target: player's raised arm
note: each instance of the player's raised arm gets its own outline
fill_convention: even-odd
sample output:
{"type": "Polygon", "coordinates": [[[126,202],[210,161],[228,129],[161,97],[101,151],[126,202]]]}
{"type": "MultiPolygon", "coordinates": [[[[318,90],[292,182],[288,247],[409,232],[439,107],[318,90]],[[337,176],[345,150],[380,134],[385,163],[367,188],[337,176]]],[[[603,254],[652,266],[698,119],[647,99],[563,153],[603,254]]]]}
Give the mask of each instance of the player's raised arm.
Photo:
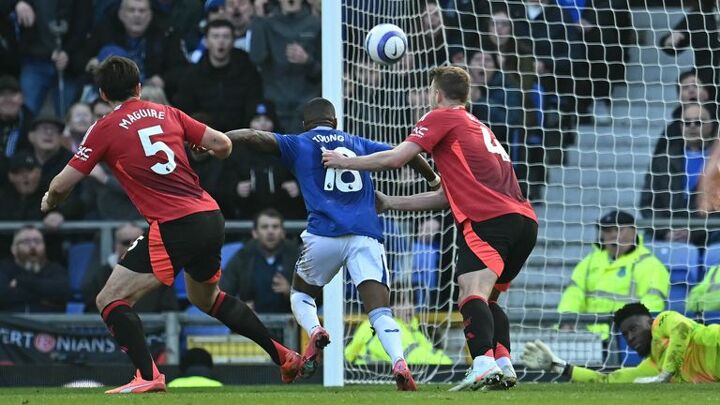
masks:
{"type": "Polygon", "coordinates": [[[353,157],[347,157],[335,151],[324,151],[322,156],[324,167],[353,170],[358,170],[377,171],[400,168],[406,164],[423,150],[421,147],[415,143],[404,141],[391,150],[373,153],[369,155],[353,157]]]}
{"type": "Polygon", "coordinates": [[[85,176],[82,172],[68,165],[56,176],[52,180],[47,191],[44,196],[41,203],[41,211],[45,213],[53,209],[67,198],[74,188],[85,176]]]}
{"type": "Polygon", "coordinates": [[[274,134],[269,132],[251,129],[239,129],[230,131],[225,134],[232,142],[238,142],[258,151],[280,155],[280,150],[274,134]]]}
{"type": "Polygon", "coordinates": [[[388,210],[411,211],[443,210],[449,208],[449,203],[443,189],[441,188],[434,191],[407,196],[388,196],[376,190],[376,208],[377,212],[381,213],[388,210]]]}
{"type": "Polygon", "coordinates": [[[225,159],[230,156],[232,149],[232,143],[228,137],[223,133],[207,126],[203,135],[200,146],[212,152],[212,155],[219,159],[225,159]]]}

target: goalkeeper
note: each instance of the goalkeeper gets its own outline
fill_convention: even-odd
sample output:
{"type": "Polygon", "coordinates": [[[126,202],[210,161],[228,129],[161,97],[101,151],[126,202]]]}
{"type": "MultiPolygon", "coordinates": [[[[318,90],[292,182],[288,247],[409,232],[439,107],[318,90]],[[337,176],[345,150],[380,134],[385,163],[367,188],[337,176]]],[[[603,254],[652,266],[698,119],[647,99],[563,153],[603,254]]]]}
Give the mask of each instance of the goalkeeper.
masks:
{"type": "Polygon", "coordinates": [[[615,313],[614,322],[620,330],[630,346],[640,354],[644,359],[638,366],[625,368],[609,373],[602,373],[585,368],[571,365],[556,356],[544,343],[538,340],[527,344],[521,359],[528,368],[550,371],[567,376],[574,382],[645,383],[687,382],[698,383],[720,382],[720,325],[706,326],[693,321],[674,311],[666,311],[661,313],[653,320],[647,308],[638,302],[626,305],[615,313]]]}

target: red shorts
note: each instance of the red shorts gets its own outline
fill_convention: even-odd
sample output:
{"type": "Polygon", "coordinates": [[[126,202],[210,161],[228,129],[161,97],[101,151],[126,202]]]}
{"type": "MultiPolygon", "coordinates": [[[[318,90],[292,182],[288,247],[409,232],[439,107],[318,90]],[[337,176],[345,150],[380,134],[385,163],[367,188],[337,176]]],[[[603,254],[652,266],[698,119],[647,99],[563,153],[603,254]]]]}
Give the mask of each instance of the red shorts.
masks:
{"type": "Polygon", "coordinates": [[[463,274],[488,268],[499,277],[495,288],[500,291],[506,291],[509,287],[510,282],[515,278],[522,268],[533,249],[537,238],[538,224],[533,220],[519,214],[510,214],[480,222],[474,222],[467,220],[457,226],[458,232],[458,259],[456,269],[456,277],[463,274]]]}

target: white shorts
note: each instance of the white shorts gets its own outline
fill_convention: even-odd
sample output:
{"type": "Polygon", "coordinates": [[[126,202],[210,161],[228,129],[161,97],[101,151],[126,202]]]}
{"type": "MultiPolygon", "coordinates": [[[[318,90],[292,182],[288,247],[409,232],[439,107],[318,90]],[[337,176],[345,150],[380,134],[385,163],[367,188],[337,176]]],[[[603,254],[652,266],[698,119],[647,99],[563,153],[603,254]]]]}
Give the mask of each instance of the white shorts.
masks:
{"type": "Polygon", "coordinates": [[[357,235],[350,235],[335,237],[320,236],[304,231],[301,235],[304,245],[295,267],[296,274],[309,284],[317,286],[323,286],[330,282],[343,265],[347,270],[353,282],[356,286],[367,280],[375,280],[389,287],[389,273],[386,261],[384,246],[374,238],[357,235]]]}

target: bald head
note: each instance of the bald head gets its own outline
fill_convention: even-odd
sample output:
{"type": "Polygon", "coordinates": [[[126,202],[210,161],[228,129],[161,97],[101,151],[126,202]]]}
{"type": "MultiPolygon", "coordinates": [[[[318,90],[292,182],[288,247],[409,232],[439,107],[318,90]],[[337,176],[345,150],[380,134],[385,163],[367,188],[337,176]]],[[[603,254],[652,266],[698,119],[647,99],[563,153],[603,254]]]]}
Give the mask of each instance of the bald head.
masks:
{"type": "Polygon", "coordinates": [[[303,110],[303,123],[306,130],[309,130],[317,126],[322,125],[330,126],[330,127],[335,128],[337,123],[335,115],[335,109],[333,105],[329,100],[319,97],[312,99],[305,104],[303,110]]]}

